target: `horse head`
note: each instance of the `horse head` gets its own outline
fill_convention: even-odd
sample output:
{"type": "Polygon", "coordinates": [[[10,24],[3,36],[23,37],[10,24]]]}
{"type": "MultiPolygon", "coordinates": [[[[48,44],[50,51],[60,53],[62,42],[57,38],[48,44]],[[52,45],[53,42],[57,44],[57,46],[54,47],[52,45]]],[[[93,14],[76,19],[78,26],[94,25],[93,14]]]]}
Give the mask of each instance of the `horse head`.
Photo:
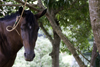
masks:
{"type": "MultiPolygon", "coordinates": [[[[21,40],[22,40],[25,51],[24,55],[27,62],[28,61],[32,61],[35,56],[34,49],[37,38],[39,27],[38,23],[37,22],[38,19],[43,16],[46,12],[46,10],[40,12],[34,15],[30,10],[24,10],[24,12],[21,19],[20,24],[20,28],[21,40]]],[[[19,14],[21,15],[23,9],[21,6],[19,9],[19,14]]]]}

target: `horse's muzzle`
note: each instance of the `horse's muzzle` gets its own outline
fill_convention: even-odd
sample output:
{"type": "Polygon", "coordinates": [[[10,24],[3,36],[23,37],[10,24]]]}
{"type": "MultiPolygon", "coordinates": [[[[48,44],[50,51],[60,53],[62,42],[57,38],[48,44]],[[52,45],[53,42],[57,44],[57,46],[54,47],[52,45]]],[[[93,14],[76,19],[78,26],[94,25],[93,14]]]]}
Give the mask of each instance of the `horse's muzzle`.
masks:
{"type": "Polygon", "coordinates": [[[24,52],[25,60],[28,61],[32,61],[34,59],[35,55],[36,54],[29,53],[31,54],[25,53],[24,52]]]}

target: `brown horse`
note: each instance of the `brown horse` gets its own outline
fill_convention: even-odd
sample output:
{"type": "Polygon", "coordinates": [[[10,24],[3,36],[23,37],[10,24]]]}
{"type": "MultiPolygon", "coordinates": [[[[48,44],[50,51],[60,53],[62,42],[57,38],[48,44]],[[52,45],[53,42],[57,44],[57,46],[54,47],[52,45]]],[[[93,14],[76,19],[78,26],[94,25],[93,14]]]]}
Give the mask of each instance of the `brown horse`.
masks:
{"type": "Polygon", "coordinates": [[[10,32],[6,30],[6,27],[9,26],[13,26],[15,24],[16,18],[16,17],[21,15],[23,9],[21,6],[17,12],[10,15],[5,16],[4,18],[0,18],[0,67],[12,67],[12,66],[14,63],[14,61],[16,57],[17,52],[21,49],[22,46],[24,46],[25,52],[24,54],[26,62],[27,61],[32,61],[35,56],[34,50],[36,39],[37,41],[37,36],[39,27],[37,22],[37,18],[38,19],[43,16],[46,12],[46,10],[40,12],[34,15],[30,10],[24,10],[23,16],[22,17],[20,21],[18,27],[17,25],[16,29],[19,33],[21,35],[17,35],[19,34],[14,30],[10,32]]]}

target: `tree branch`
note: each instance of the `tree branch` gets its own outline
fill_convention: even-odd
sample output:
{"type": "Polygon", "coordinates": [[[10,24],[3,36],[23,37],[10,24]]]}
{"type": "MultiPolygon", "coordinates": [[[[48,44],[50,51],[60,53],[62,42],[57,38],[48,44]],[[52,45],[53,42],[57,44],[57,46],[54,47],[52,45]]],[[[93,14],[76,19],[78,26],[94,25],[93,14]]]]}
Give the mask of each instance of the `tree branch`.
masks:
{"type": "MultiPolygon", "coordinates": [[[[29,7],[31,9],[35,10],[35,11],[40,11],[40,9],[37,9],[36,7],[35,8],[33,4],[26,4],[27,7],[29,7]]],[[[15,1],[24,5],[26,3],[20,0],[15,0],[15,1]]],[[[35,6],[36,6],[36,5],[35,6]]]]}
{"type": "Polygon", "coordinates": [[[22,4],[0,4],[0,6],[22,6],[22,4]]]}
{"type": "Polygon", "coordinates": [[[43,26],[43,24],[41,22],[39,23],[41,28],[45,34],[51,42],[52,43],[53,43],[53,39],[52,38],[50,34],[49,36],[49,34],[43,26]]]}
{"type": "Polygon", "coordinates": [[[41,8],[45,9],[45,7],[43,5],[41,0],[38,0],[38,4],[37,5],[41,8]]]}

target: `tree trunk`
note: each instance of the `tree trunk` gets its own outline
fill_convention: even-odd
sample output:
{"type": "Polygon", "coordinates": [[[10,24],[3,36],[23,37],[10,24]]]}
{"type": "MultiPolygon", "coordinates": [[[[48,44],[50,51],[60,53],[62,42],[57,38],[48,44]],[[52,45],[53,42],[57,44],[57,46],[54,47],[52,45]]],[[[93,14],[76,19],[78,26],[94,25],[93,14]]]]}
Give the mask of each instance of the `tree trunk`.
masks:
{"type": "Polygon", "coordinates": [[[89,7],[90,15],[91,25],[93,30],[94,38],[97,48],[99,52],[100,55],[100,0],[89,0],[89,7]]]}
{"type": "MultiPolygon", "coordinates": [[[[59,53],[60,41],[61,40],[57,33],[53,30],[54,39],[52,45],[53,43],[52,55],[51,53],[52,61],[52,67],[59,67],[59,53]]],[[[57,20],[55,20],[57,25],[59,26],[59,24],[57,20]]]]}
{"type": "Polygon", "coordinates": [[[59,51],[60,43],[60,39],[56,32],[54,32],[54,40],[52,44],[53,44],[53,46],[52,51],[50,55],[52,58],[52,67],[59,67],[59,51]]]}
{"type": "Polygon", "coordinates": [[[94,67],[95,61],[97,57],[98,53],[97,52],[97,48],[95,43],[94,41],[93,47],[91,60],[90,67],[94,67]]]}
{"type": "Polygon", "coordinates": [[[46,15],[46,16],[50,22],[50,23],[52,27],[56,32],[58,35],[63,41],[67,46],[68,48],[71,52],[76,60],[80,67],[86,67],[86,66],[82,60],[81,60],[74,47],[67,38],[65,35],[64,37],[64,35],[59,27],[59,25],[58,27],[54,19],[48,11],[46,15]]]}

